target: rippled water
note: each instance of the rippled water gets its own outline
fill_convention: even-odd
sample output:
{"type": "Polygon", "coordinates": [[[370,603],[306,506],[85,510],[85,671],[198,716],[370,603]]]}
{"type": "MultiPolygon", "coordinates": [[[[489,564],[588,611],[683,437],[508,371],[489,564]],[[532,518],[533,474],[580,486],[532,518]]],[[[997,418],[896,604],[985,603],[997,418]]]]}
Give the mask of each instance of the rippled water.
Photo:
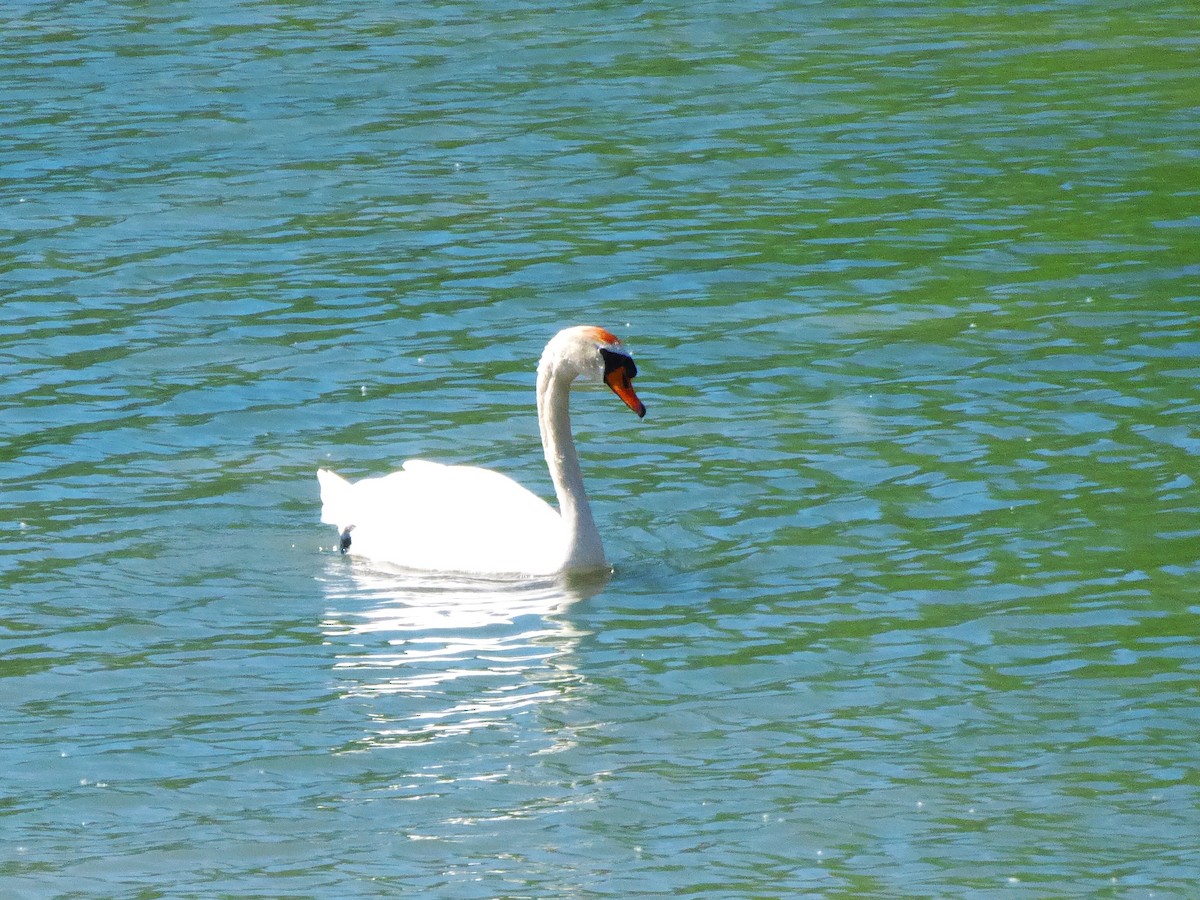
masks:
{"type": "Polygon", "coordinates": [[[20,3],[0,11],[0,378],[0,716],[0,886],[5,897],[424,896],[462,897],[1191,896],[1199,879],[1198,635],[1200,380],[1200,121],[1195,108],[1195,12],[1187,4],[679,3],[502,4],[20,3]],[[579,391],[574,412],[589,488],[615,570],[611,580],[504,584],[401,575],[342,559],[319,515],[314,468],[379,475],[411,456],[493,465],[548,493],[532,409],[533,365],[547,337],[575,321],[608,325],[633,346],[649,415],[640,423],[605,392],[579,391]]]}

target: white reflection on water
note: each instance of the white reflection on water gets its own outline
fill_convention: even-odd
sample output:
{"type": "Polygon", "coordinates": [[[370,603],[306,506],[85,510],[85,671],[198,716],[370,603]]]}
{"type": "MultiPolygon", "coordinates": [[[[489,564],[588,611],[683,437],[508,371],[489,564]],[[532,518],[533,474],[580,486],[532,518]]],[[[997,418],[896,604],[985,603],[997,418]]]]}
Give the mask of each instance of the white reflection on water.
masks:
{"type": "Polygon", "coordinates": [[[325,586],[330,608],[321,627],[329,643],[338,648],[335,666],[342,697],[367,704],[371,735],[360,748],[418,743],[495,727],[512,729],[525,712],[536,712],[542,704],[568,702],[581,679],[569,662],[582,634],[564,615],[571,605],[600,591],[609,578],[509,582],[415,573],[356,561],[331,565],[325,586]]]}

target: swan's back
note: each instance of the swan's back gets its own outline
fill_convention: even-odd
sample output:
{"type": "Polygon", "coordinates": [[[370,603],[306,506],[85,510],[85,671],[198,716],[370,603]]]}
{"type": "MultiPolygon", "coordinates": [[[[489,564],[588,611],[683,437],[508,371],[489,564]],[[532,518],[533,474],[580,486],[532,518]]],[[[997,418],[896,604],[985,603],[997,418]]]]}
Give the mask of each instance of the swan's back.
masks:
{"type": "Polygon", "coordinates": [[[560,515],[542,499],[499,472],[472,466],[451,466],[423,460],[409,460],[399,472],[351,483],[329,470],[318,470],[322,502],[322,521],[338,527],[349,552],[412,568],[483,573],[551,573],[560,570],[565,557],[567,537],[560,515]]]}

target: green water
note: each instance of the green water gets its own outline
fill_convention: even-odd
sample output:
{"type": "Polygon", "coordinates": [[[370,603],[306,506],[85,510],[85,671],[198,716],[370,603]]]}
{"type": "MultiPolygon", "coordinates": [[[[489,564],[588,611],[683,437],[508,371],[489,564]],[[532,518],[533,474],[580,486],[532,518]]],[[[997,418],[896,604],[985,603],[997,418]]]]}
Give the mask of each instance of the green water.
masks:
{"type": "Polygon", "coordinates": [[[196,3],[16,3],[0,11],[0,598],[0,893],[7,897],[957,897],[1191,897],[1200,883],[1199,608],[1200,152],[1195,11],[1189,4],[722,3],[196,3]],[[548,494],[532,406],[534,361],[557,328],[581,321],[609,326],[633,348],[649,413],[641,423],[605,392],[577,391],[573,412],[587,483],[615,573],[606,581],[502,585],[383,572],[341,557],[320,518],[314,469],[380,475],[412,456],[493,466],[548,494]]]}

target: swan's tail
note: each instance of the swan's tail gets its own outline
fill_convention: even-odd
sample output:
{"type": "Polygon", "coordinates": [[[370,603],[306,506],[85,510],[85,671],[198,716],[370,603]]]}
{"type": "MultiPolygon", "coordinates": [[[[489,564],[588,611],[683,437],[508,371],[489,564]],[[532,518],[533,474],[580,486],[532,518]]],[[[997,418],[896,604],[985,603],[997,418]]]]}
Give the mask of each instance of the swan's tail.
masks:
{"type": "Polygon", "coordinates": [[[351,483],[344,478],[329,470],[318,469],[317,473],[322,501],[322,522],[335,525],[342,534],[354,526],[354,516],[351,483]]]}

